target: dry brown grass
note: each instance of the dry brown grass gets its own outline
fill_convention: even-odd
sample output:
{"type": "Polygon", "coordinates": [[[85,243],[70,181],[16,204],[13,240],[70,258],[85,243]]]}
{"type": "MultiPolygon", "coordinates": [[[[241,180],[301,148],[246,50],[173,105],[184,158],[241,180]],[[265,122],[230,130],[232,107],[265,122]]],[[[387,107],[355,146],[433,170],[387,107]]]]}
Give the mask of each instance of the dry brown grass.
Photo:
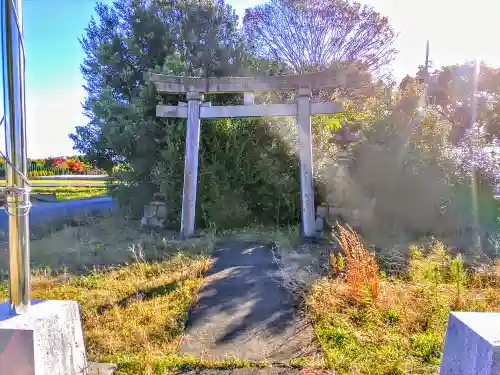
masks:
{"type": "Polygon", "coordinates": [[[466,311],[493,311],[500,312],[500,266],[496,265],[486,266],[480,270],[460,271],[461,258],[452,258],[443,253],[439,243],[428,254],[419,254],[417,259],[413,259],[409,271],[400,277],[380,281],[380,292],[376,300],[360,299],[354,296],[348,278],[323,278],[316,282],[307,301],[307,307],[314,321],[317,336],[324,350],[328,366],[335,369],[338,374],[438,374],[448,316],[451,311],[459,309],[466,311]]]}
{"type": "Polygon", "coordinates": [[[346,280],[350,290],[350,294],[358,298],[364,298],[368,297],[375,301],[378,297],[380,290],[380,273],[378,265],[374,255],[369,252],[363,245],[356,234],[351,228],[347,229],[338,223],[339,235],[338,241],[345,253],[345,258],[347,267],[346,272],[346,280]]]}
{"type": "MultiPolygon", "coordinates": [[[[51,299],[74,300],[80,303],[87,353],[90,360],[116,362],[120,367],[119,374],[144,374],[158,362],[171,357],[170,365],[175,366],[182,362],[176,353],[188,309],[196,300],[198,291],[204,281],[203,272],[210,268],[210,256],[213,246],[213,239],[209,237],[187,241],[180,241],[166,234],[140,230],[137,223],[116,217],[101,218],[82,227],[69,227],[32,242],[33,275],[32,284],[32,299],[51,299]]],[[[7,286],[3,283],[0,292],[4,300],[8,297],[7,286]]],[[[4,253],[0,259],[1,267],[7,267],[7,258],[4,253]]]]}
{"type": "MultiPolygon", "coordinates": [[[[31,261],[33,269],[40,269],[49,270],[54,273],[65,271],[73,274],[90,272],[97,268],[121,265],[139,260],[150,261],[162,261],[166,255],[170,255],[179,251],[197,253],[213,246],[214,237],[210,235],[188,241],[179,241],[177,232],[159,232],[152,230],[142,230],[136,220],[127,220],[120,216],[110,216],[97,218],[82,218],[80,225],[72,226],[67,225],[59,230],[47,229],[41,239],[31,240],[31,261]]],[[[0,244],[0,272],[8,270],[8,247],[5,241],[0,244]]]]}
{"type": "Polygon", "coordinates": [[[203,281],[202,273],[210,267],[210,258],[199,256],[192,257],[179,253],[161,262],[155,263],[138,262],[127,266],[107,271],[97,271],[85,276],[49,277],[42,275],[35,275],[32,282],[33,299],[53,299],[76,300],[82,308],[87,351],[90,358],[101,360],[108,358],[136,355],[143,356],[156,356],[172,352],[176,347],[186,312],[190,305],[195,301],[197,292],[203,281]],[[119,303],[138,292],[145,293],[143,298],[131,298],[128,303],[119,303]],[[106,311],[103,306],[109,307],[106,311]]]}

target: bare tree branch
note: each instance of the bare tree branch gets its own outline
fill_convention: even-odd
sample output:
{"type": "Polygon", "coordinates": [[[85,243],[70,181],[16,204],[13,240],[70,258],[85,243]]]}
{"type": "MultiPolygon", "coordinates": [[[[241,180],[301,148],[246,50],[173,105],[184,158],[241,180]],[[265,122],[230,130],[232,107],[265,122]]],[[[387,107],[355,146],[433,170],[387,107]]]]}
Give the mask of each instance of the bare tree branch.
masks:
{"type": "Polygon", "coordinates": [[[392,46],[396,36],[389,24],[387,18],[381,16],[370,7],[348,0],[269,0],[268,2],[246,10],[243,22],[247,36],[253,43],[257,54],[261,57],[278,61],[284,63],[297,73],[325,69],[346,61],[358,61],[372,73],[391,62],[395,58],[396,51],[392,46]]]}

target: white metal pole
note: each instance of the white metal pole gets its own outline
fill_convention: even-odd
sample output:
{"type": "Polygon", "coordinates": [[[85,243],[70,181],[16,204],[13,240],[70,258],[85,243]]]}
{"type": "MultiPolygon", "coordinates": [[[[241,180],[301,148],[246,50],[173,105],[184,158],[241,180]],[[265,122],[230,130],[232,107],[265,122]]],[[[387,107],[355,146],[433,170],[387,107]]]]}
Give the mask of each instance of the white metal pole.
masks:
{"type": "Polygon", "coordinates": [[[22,36],[22,0],[17,0],[15,4],[12,0],[0,0],[2,5],[1,10],[2,64],[4,103],[4,116],[7,164],[6,173],[6,208],[9,215],[9,256],[10,270],[9,279],[11,308],[13,313],[20,314],[25,313],[30,304],[30,266],[29,262],[30,254],[28,210],[30,205],[29,186],[26,176],[27,169],[24,74],[25,74],[24,51],[22,36]]]}

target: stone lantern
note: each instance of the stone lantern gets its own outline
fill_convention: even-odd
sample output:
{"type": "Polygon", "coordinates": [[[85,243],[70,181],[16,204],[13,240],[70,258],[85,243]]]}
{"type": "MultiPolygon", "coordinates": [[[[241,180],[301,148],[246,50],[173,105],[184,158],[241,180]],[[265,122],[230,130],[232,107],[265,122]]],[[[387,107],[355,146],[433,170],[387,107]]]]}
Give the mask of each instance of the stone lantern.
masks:
{"type": "Polygon", "coordinates": [[[342,125],[340,129],[330,141],[331,142],[336,144],[340,147],[337,155],[337,159],[340,165],[349,165],[350,161],[351,161],[351,157],[348,151],[348,146],[353,143],[358,141],[362,138],[360,136],[351,132],[346,122],[347,121],[342,121],[342,125]]]}
{"type": "MultiPolygon", "coordinates": [[[[341,214],[347,209],[339,202],[345,202],[346,197],[349,190],[352,190],[352,181],[347,169],[351,163],[352,158],[348,149],[349,145],[353,143],[362,140],[360,136],[351,132],[346,122],[347,121],[342,121],[342,125],[338,132],[330,140],[331,143],[335,143],[339,148],[337,155],[338,168],[332,181],[335,187],[328,198],[329,204],[328,211],[330,215],[337,216],[345,216],[341,214]]],[[[357,222],[359,215],[359,210],[356,208],[352,208],[347,218],[353,224],[357,222]]]]}

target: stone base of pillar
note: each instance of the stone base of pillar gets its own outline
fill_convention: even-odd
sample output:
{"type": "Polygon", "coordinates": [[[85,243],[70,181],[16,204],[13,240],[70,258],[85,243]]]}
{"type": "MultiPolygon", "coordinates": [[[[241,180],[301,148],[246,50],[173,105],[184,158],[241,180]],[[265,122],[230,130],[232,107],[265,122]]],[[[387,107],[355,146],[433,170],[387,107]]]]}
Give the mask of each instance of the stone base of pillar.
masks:
{"type": "Polygon", "coordinates": [[[62,301],[49,300],[45,301],[32,301],[33,305],[28,310],[26,314],[20,315],[11,315],[9,303],[0,304],[0,374],[21,375],[87,375],[88,371],[78,304],[73,301],[62,301]]]}
{"type": "Polygon", "coordinates": [[[164,228],[166,224],[167,220],[167,209],[165,201],[155,200],[159,198],[156,195],[154,200],[144,207],[144,215],[141,219],[141,226],[148,227],[160,228],[164,228]]]}

